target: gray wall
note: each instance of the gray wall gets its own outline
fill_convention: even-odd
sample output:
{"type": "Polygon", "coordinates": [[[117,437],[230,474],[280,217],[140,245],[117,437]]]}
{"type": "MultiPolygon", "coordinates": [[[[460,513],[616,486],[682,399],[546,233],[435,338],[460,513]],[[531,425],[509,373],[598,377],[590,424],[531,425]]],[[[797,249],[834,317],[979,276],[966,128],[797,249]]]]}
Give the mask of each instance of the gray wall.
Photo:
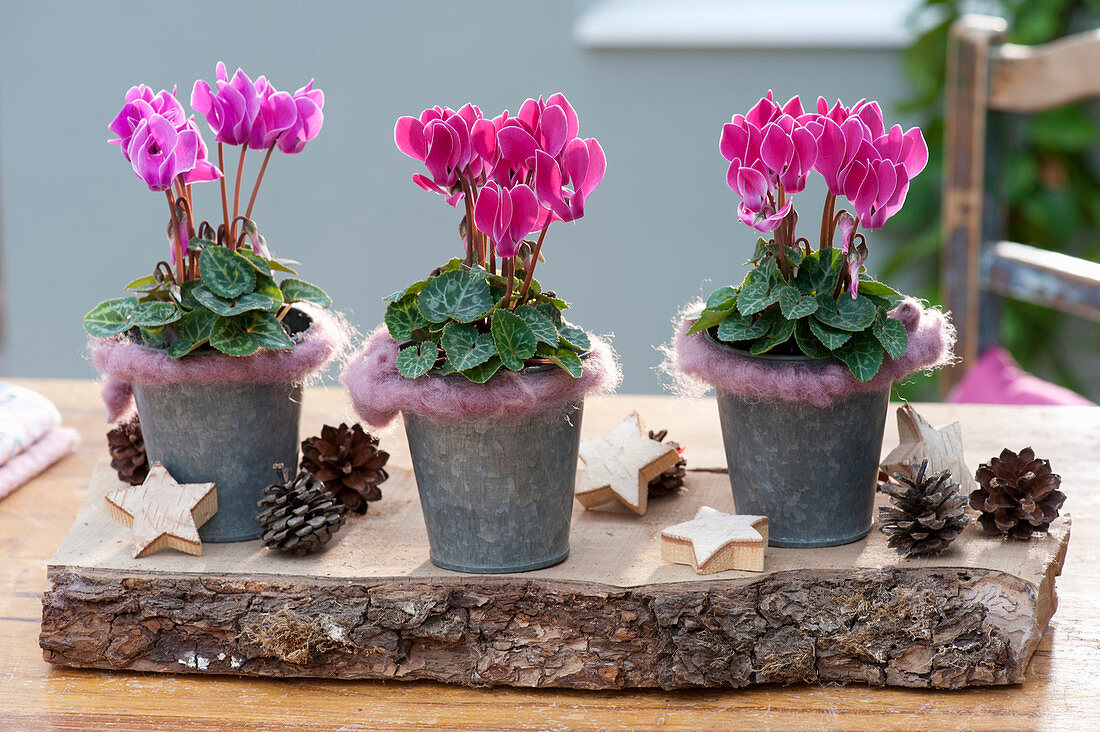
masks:
{"type": "MultiPolygon", "coordinates": [[[[6,375],[89,377],[80,316],[98,300],[118,296],[119,288],[165,255],[165,202],[135,179],[105,130],[129,85],[143,82],[157,89],[178,84],[186,104],[194,78],[212,79],[217,59],[292,91],[313,76],[326,93],[325,128],[301,155],[274,157],[255,214],[275,253],[304,261],[303,276],[322,285],[362,331],[381,321],[382,297],[459,252],[456,213],[409,181],[419,165],[396,150],[391,140],[394,120],[430,105],[475,102],[487,113],[516,108],[528,96],[564,91],[579,111],[583,135],[599,137],[608,155],[608,174],[578,224],[555,224],[548,236],[540,280],[575,304],[571,319],[597,332],[612,333],[625,367],[624,391],[657,392],[655,346],[670,336],[669,320],[684,301],[715,285],[739,281],[755,237],[736,221],[736,199],[724,184],[725,165],[716,148],[721,124],[772,87],[780,97],[879,98],[886,107],[904,95],[896,51],[812,50],[588,51],[577,46],[571,34],[580,5],[567,2],[509,2],[505,0],[298,3],[281,0],[174,4],[128,1],[22,3],[5,0],[0,5],[0,193],[5,333],[0,364],[6,375]]],[[[206,183],[197,203],[200,216],[218,218],[217,186],[206,183]]],[[[816,231],[819,190],[802,207],[803,230],[816,231]]]]}

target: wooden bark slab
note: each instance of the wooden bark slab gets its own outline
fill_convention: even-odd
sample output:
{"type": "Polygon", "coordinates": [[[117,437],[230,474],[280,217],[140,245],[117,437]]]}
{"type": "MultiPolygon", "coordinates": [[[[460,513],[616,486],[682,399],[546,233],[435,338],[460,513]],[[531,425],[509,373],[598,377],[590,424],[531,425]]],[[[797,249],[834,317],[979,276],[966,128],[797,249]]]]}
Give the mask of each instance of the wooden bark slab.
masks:
{"type": "Polygon", "coordinates": [[[523,574],[478,577],[440,570],[428,562],[427,542],[411,472],[396,468],[382,500],[338,535],[328,552],[303,558],[271,554],[257,542],[207,545],[201,558],[169,552],[131,559],[125,533],[102,509],[104,493],[118,485],[108,466],[99,464],[71,533],[47,567],[52,588],[44,595],[40,643],[47,661],[68,666],[148,671],[368,679],[428,679],[458,684],[586,688],[738,686],[775,682],[848,682],[943,688],[1019,682],[1056,605],[1054,578],[1062,567],[1069,536],[1068,517],[1055,521],[1050,534],[1025,543],[986,537],[970,526],[946,554],[934,559],[899,560],[877,530],[855,545],[813,550],[769,548],[763,574],[731,571],[699,577],[689,566],[664,563],[660,557],[660,529],[691,518],[703,504],[734,512],[726,475],[689,472],[686,494],[654,501],[641,518],[618,506],[591,511],[575,506],[571,557],[556,567],[523,574]]]}

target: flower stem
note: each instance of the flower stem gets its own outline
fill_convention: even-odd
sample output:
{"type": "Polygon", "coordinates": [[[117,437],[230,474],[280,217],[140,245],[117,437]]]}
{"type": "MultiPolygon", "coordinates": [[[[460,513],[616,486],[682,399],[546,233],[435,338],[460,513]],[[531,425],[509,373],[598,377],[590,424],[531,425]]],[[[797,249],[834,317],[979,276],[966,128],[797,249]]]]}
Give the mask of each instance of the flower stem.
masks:
{"type": "Polygon", "coordinates": [[[510,309],[514,281],[515,267],[515,257],[505,257],[502,262],[502,270],[507,281],[505,298],[504,299],[504,308],[510,309]]]}
{"type": "Polygon", "coordinates": [[[242,178],[244,161],[247,150],[247,144],[242,144],[241,148],[241,152],[238,164],[234,194],[233,215],[233,220],[231,223],[229,241],[235,244],[236,236],[236,228],[235,221],[238,215],[239,210],[240,188],[242,178]]]}
{"type": "Polygon", "coordinates": [[[177,276],[178,281],[182,284],[184,281],[184,253],[178,225],[178,220],[176,212],[176,204],[171,190],[165,190],[166,196],[170,210],[173,233],[177,256],[176,258],[177,276]]]}
{"type": "Polygon", "coordinates": [[[471,202],[470,189],[468,182],[464,179],[460,177],[459,181],[463,192],[463,201],[466,213],[466,253],[465,264],[467,268],[472,268],[475,245],[476,229],[473,216],[473,207],[471,202]]]}
{"type": "Polygon", "coordinates": [[[226,183],[224,174],[225,168],[223,152],[223,143],[218,142],[218,154],[219,168],[223,174],[219,179],[223,212],[224,228],[226,233],[228,233],[230,220],[228,210],[226,183]]]}
{"type": "Polygon", "coordinates": [[[249,202],[245,213],[245,217],[251,219],[253,207],[257,197],[258,191],[271,156],[275,147],[274,141],[267,151],[262,164],[255,183],[253,187],[249,202]]]}
{"type": "Polygon", "coordinates": [[[833,221],[836,198],[834,194],[828,193],[826,197],[822,215],[820,231],[820,249],[831,248],[834,229],[833,221]]]}
{"type": "Polygon", "coordinates": [[[520,304],[526,301],[533,279],[533,273],[538,260],[542,245],[550,223],[548,222],[541,231],[530,259],[530,263],[527,270],[523,287],[520,294],[519,300],[520,304]]]}

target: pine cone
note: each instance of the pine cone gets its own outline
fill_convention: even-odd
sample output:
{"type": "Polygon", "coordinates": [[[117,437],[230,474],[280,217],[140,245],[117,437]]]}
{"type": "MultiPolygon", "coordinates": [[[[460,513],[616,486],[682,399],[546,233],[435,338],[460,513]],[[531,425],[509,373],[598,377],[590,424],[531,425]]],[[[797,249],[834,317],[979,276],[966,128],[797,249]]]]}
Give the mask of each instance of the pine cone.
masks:
{"type": "Polygon", "coordinates": [[[115,469],[120,480],[133,485],[141,485],[148,475],[149,470],[141,426],[136,416],[132,421],[115,426],[106,434],[111,458],[111,467],[115,469]]]}
{"type": "MultiPolygon", "coordinates": [[[[678,491],[682,487],[686,472],[686,460],[681,456],[678,462],[672,467],[662,473],[651,481],[648,486],[648,498],[660,498],[678,491]]],[[[657,432],[650,430],[649,438],[662,443],[667,435],[667,430],[661,430],[657,432]]],[[[677,442],[669,441],[667,445],[675,449],[681,454],[683,449],[677,442]]]]}
{"type": "Polygon", "coordinates": [[[978,520],[986,532],[992,534],[1007,534],[1015,539],[1028,540],[1034,531],[1047,532],[1050,524],[1058,515],[1066,497],[1060,490],[1061,477],[1051,471],[1049,461],[1037,459],[1031,447],[1026,447],[1018,454],[1006,449],[986,463],[980,465],[975,476],[980,487],[969,495],[970,506],[981,512],[978,520]]]}
{"type": "Polygon", "coordinates": [[[347,507],[340,502],[305,470],[300,471],[293,479],[281,463],[274,466],[282,479],[264,489],[262,499],[257,504],[262,510],[257,519],[263,531],[262,540],[269,549],[303,555],[320,550],[344,524],[347,507]]]}
{"type": "Polygon", "coordinates": [[[899,473],[894,474],[897,484],[885,483],[880,488],[891,497],[892,506],[884,506],[879,509],[880,530],[889,536],[888,545],[902,555],[913,556],[933,555],[943,551],[959,534],[969,521],[966,511],[966,501],[959,493],[959,485],[951,480],[951,473],[947,470],[926,478],[928,461],[924,460],[913,477],[899,473]]]}
{"type": "Polygon", "coordinates": [[[324,425],[320,436],[307,439],[302,442],[302,469],[307,470],[351,510],[363,515],[367,509],[367,502],[381,500],[380,484],[388,479],[388,474],[383,468],[389,457],[388,452],[378,449],[379,440],[365,432],[359,423],[351,427],[343,423],[338,427],[324,425]]]}

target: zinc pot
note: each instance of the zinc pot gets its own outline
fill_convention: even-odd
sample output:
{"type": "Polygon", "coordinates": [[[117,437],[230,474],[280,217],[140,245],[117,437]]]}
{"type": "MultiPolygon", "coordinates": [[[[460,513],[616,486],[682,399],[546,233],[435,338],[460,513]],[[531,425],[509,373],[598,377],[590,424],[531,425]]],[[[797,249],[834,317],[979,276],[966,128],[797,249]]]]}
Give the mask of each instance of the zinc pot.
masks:
{"type": "Polygon", "coordinates": [[[531,415],[505,420],[492,418],[448,419],[405,413],[404,422],[429,539],[431,561],[441,568],[470,573],[503,573],[528,571],[556,565],[567,557],[583,407],[583,400],[531,415]]]}
{"type": "MultiPolygon", "coordinates": [[[[746,399],[720,388],[715,388],[731,486],[738,514],[766,515],[769,519],[769,545],[780,547],[817,548],[851,543],[864,537],[872,527],[877,475],[890,392],[889,382],[879,389],[852,393],[823,408],[804,401],[746,399]]],[[[752,359],[772,369],[817,369],[833,362],[800,356],[755,356],[712,339],[714,343],[732,352],[731,357],[752,359]]]]}
{"type": "Polygon", "coordinates": [[[178,482],[185,483],[212,482],[216,484],[218,507],[217,514],[198,530],[202,541],[229,542],[257,539],[262,533],[256,518],[263,488],[274,481],[273,463],[297,466],[302,388],[300,381],[287,380],[274,383],[186,383],[155,385],[134,383],[133,388],[149,463],[160,461],[178,482]]]}

